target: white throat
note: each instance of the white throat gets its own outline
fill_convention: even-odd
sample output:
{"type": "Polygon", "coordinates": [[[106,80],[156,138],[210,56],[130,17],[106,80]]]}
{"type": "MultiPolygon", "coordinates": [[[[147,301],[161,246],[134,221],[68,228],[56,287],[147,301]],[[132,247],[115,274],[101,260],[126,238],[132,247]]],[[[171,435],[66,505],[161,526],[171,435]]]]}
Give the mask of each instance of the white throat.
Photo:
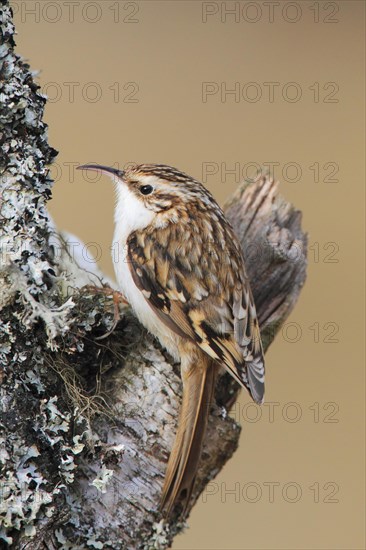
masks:
{"type": "Polygon", "coordinates": [[[129,235],[136,230],[143,229],[151,223],[156,214],[152,211],[145,207],[144,203],[131,191],[129,190],[128,185],[118,182],[116,188],[117,201],[115,211],[115,226],[114,241],[118,241],[121,245],[125,243],[129,235]]]}

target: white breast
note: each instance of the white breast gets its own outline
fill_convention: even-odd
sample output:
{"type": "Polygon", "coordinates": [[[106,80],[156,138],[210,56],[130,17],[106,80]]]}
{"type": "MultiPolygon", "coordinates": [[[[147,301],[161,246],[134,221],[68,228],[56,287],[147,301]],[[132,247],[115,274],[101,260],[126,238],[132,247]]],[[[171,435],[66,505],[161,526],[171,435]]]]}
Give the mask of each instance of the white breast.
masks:
{"type": "Polygon", "coordinates": [[[143,202],[138,199],[123,183],[117,183],[117,201],[115,213],[115,230],[112,248],[112,257],[117,280],[119,287],[129,303],[140,322],[153,334],[158,337],[161,343],[177,361],[179,358],[179,354],[177,348],[177,342],[178,338],[158,317],[134,282],[129,267],[126,240],[133,231],[147,227],[154,220],[155,213],[144,206],[143,202]]]}

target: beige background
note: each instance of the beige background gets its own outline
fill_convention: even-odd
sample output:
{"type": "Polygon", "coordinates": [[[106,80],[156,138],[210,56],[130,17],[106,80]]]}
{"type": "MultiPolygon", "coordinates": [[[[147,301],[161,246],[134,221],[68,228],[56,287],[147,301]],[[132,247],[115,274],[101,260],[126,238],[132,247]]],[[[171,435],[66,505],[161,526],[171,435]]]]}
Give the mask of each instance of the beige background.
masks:
{"type": "Polygon", "coordinates": [[[229,169],[236,163],[250,175],[249,163],[278,162],[274,172],[282,181],[282,193],[304,213],[303,224],[310,236],[308,280],[295,311],[268,353],[267,403],[260,412],[243,394],[234,414],[244,422],[240,448],[193,512],[186,533],[176,539],[174,549],[364,549],[364,459],[363,274],[364,142],[363,2],[281,2],[272,16],[266,3],[222,2],[118,2],[92,2],[74,2],[72,15],[70,3],[42,1],[15,2],[18,49],[40,73],[39,82],[52,98],[46,109],[51,144],[60,151],[51,211],[59,227],[72,231],[88,243],[97,243],[102,268],[112,275],[109,247],[113,228],[113,190],[106,178],[93,183],[68,168],[71,163],[95,162],[122,165],[128,162],[166,162],[202,179],[204,163],[215,162],[219,173],[208,177],[206,184],[221,203],[236,189],[235,175],[224,176],[221,163],[229,169]],[[202,82],[217,82],[213,89],[232,89],[238,81],[242,97],[215,93],[202,102],[202,82]],[[302,93],[297,103],[284,99],[296,93],[302,93]],[[225,15],[225,7],[240,9],[235,15],[225,15]],[[277,82],[271,99],[267,82],[277,82]],[[216,11],[203,22],[202,10],[216,11]],[[248,101],[261,92],[257,102],[248,101]],[[319,179],[314,173],[319,162],[319,179]],[[97,91],[102,96],[93,103],[97,91]]]}

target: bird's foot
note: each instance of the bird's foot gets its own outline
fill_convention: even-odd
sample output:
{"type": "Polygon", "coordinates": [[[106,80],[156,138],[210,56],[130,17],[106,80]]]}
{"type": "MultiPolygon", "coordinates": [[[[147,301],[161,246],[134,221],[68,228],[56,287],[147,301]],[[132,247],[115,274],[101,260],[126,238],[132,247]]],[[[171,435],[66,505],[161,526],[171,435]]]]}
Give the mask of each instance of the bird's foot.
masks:
{"type": "Polygon", "coordinates": [[[114,313],[113,318],[113,323],[111,329],[101,336],[95,338],[95,340],[102,340],[106,338],[112,334],[121,318],[120,313],[119,307],[121,304],[128,305],[128,303],[122,293],[108,286],[99,287],[91,285],[87,285],[86,288],[89,292],[96,294],[102,293],[107,297],[112,296],[113,302],[113,309],[114,313]]]}

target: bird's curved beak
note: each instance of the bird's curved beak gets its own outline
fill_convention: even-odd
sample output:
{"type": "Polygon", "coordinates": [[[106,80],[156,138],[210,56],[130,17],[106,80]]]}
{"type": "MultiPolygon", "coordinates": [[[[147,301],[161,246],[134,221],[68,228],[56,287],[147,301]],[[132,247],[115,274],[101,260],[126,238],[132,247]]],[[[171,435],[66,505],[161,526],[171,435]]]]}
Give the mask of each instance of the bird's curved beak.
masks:
{"type": "Polygon", "coordinates": [[[99,171],[108,175],[111,175],[116,177],[120,179],[122,179],[124,175],[124,171],[122,171],[118,169],[106,166],[95,164],[85,164],[87,165],[82,165],[77,167],[76,169],[79,170],[88,170],[99,171]]]}

